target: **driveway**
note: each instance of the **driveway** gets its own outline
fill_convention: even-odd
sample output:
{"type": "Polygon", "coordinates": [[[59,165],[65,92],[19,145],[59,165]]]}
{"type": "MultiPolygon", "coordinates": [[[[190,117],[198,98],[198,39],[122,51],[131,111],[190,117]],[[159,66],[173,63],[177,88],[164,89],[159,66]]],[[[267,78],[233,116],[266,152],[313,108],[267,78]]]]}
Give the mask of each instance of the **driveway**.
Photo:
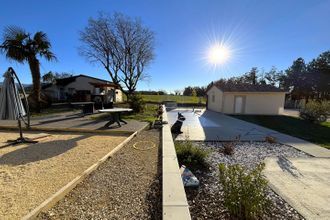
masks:
{"type": "Polygon", "coordinates": [[[188,139],[196,141],[216,141],[218,140],[225,141],[233,140],[240,135],[240,139],[244,141],[260,141],[265,139],[265,136],[278,134],[278,132],[250,123],[216,112],[202,110],[193,112],[192,109],[177,108],[168,112],[168,120],[171,125],[175,123],[177,116],[178,112],[182,113],[186,119],[183,124],[182,130],[183,134],[178,135],[175,139],[180,140],[188,139]]]}

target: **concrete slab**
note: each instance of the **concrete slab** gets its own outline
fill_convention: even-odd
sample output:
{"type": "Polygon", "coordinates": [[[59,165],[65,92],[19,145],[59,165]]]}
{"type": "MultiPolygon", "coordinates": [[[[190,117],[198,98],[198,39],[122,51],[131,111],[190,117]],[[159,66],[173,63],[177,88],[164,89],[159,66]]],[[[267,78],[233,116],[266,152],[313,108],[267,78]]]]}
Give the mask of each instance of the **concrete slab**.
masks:
{"type": "Polygon", "coordinates": [[[260,126],[245,122],[220,113],[209,111],[204,110],[200,113],[196,113],[191,110],[193,109],[176,109],[167,112],[170,125],[174,124],[177,118],[177,113],[180,112],[187,118],[184,122],[182,128],[183,134],[177,135],[176,140],[183,140],[187,139],[195,141],[218,141],[216,140],[227,141],[233,140],[239,135],[242,141],[260,141],[264,140],[265,136],[274,134],[279,132],[270,130],[266,130],[260,126]]]}
{"type": "Polygon", "coordinates": [[[176,220],[181,219],[179,220],[188,219],[186,220],[191,219],[189,211],[190,210],[186,208],[188,207],[176,206],[164,206],[163,209],[163,220],[176,220]]]}
{"type": "Polygon", "coordinates": [[[181,176],[179,172],[174,172],[176,173],[163,173],[163,205],[166,206],[187,206],[188,208],[188,205],[182,180],[181,176]]]}
{"type": "MultiPolygon", "coordinates": [[[[115,123],[108,128],[104,128],[104,125],[109,121],[106,119],[93,119],[97,114],[87,116],[83,117],[78,114],[72,114],[70,115],[62,115],[54,117],[44,118],[46,117],[40,118],[32,118],[31,122],[31,126],[41,128],[53,128],[64,129],[69,128],[76,129],[78,128],[92,130],[100,130],[123,131],[129,131],[134,132],[147,124],[147,122],[142,122],[134,120],[127,120],[128,124],[123,124],[119,128],[115,123]]],[[[0,127],[13,126],[17,126],[17,121],[7,120],[0,120],[0,127]]]]}
{"type": "Polygon", "coordinates": [[[235,139],[238,135],[242,141],[264,141],[266,136],[272,136],[276,138],[278,142],[288,145],[316,157],[321,157],[330,158],[330,150],[304,140],[281,133],[255,124],[234,118],[224,114],[210,111],[206,111],[204,110],[199,114],[194,113],[191,109],[178,108],[167,112],[170,126],[175,123],[177,117],[177,113],[180,112],[186,117],[182,128],[183,134],[177,135],[176,140],[183,140],[187,139],[195,141],[230,141],[235,139]]]}
{"type": "Polygon", "coordinates": [[[330,219],[330,186],[329,188],[330,180],[330,159],[324,158],[293,158],[295,159],[280,157],[282,158],[267,158],[265,161],[266,166],[265,167],[264,174],[269,181],[269,184],[273,189],[277,193],[302,215],[307,219],[330,219]]]}

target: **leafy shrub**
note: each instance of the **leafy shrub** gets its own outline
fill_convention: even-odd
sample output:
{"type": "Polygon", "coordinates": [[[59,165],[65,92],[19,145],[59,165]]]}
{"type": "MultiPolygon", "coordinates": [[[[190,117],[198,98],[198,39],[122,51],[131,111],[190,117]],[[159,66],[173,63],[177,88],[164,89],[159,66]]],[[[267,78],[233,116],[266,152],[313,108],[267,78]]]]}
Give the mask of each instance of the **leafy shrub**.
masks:
{"type": "Polygon", "coordinates": [[[130,108],[134,109],[133,110],[133,112],[138,113],[143,112],[145,110],[145,106],[146,106],[144,101],[141,95],[137,94],[133,94],[135,95],[130,96],[129,100],[130,108]]]}
{"type": "Polygon", "coordinates": [[[208,156],[209,152],[200,148],[193,146],[192,142],[188,141],[180,141],[182,142],[177,141],[176,143],[175,141],[175,147],[177,155],[179,162],[180,165],[184,165],[190,169],[195,170],[193,169],[198,169],[207,167],[206,157],[208,156]]]}
{"type": "Polygon", "coordinates": [[[327,116],[328,113],[329,115],[330,109],[330,102],[328,101],[319,102],[317,101],[309,101],[305,106],[300,112],[300,117],[305,120],[312,122],[320,122],[326,120],[327,116]]]}
{"type": "Polygon", "coordinates": [[[266,196],[267,185],[267,181],[262,175],[262,171],[264,167],[264,163],[260,163],[253,171],[247,172],[244,168],[237,164],[235,165],[231,165],[219,164],[220,178],[220,182],[223,186],[224,198],[224,205],[232,216],[233,217],[241,219],[256,219],[261,216],[270,204],[270,200],[266,196]]]}

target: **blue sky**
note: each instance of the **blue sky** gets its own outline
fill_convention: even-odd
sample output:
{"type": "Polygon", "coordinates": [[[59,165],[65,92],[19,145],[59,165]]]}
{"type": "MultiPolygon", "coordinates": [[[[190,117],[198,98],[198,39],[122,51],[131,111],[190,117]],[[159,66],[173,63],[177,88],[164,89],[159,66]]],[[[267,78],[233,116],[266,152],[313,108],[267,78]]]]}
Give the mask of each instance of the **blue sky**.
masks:
{"type": "MultiPolygon", "coordinates": [[[[302,57],[308,62],[322,52],[330,49],[330,30],[329,26],[330,16],[330,1],[313,0],[307,1],[298,0],[256,1],[187,0],[183,1],[177,0],[96,0],[35,0],[31,1],[1,0],[0,31],[6,26],[11,25],[20,26],[32,33],[40,30],[46,32],[52,43],[54,52],[57,56],[58,62],[48,62],[41,59],[41,72],[45,73],[49,71],[68,72],[75,74],[86,74],[106,79],[111,79],[102,67],[88,63],[85,59],[78,54],[79,40],[79,31],[85,27],[89,17],[96,17],[99,11],[111,13],[120,12],[133,17],[140,17],[145,25],[155,32],[156,39],[155,52],[157,56],[147,71],[152,77],[149,82],[143,82],[138,85],[138,90],[161,89],[172,91],[190,85],[202,86],[220,78],[226,78],[242,74],[254,66],[267,70],[274,66],[280,69],[286,69],[295,58],[302,57]],[[205,58],[210,47],[222,39],[230,49],[231,55],[227,62],[220,66],[214,67],[205,58]]],[[[14,62],[10,62],[0,55],[0,72],[4,72],[8,66],[13,66],[24,83],[31,83],[30,73],[27,64],[18,64],[14,62]]]]}

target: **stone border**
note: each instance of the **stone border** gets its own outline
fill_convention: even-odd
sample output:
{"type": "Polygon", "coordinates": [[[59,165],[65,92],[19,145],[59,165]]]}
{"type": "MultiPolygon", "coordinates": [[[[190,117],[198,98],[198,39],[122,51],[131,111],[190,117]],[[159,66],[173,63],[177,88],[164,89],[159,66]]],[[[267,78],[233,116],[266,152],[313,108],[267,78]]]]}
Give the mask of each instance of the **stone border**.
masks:
{"type": "Polygon", "coordinates": [[[35,219],[40,212],[49,210],[52,206],[54,206],[57,202],[63,198],[76,186],[81,182],[91,173],[95,170],[104,162],[109,158],[111,157],[124,146],[139,133],[143,130],[147,128],[150,124],[147,124],[140,129],[129,136],[128,138],[118,145],[112,150],[83,172],[66,185],[59,190],[43,202],[37,207],[22,218],[22,220],[28,220],[35,219]]]}
{"type": "Polygon", "coordinates": [[[167,124],[163,124],[162,131],[162,162],[163,166],[162,171],[162,204],[163,220],[190,220],[191,218],[189,210],[189,207],[179,169],[179,166],[172,136],[168,122],[167,114],[165,106],[163,106],[163,121],[167,124]]]}

